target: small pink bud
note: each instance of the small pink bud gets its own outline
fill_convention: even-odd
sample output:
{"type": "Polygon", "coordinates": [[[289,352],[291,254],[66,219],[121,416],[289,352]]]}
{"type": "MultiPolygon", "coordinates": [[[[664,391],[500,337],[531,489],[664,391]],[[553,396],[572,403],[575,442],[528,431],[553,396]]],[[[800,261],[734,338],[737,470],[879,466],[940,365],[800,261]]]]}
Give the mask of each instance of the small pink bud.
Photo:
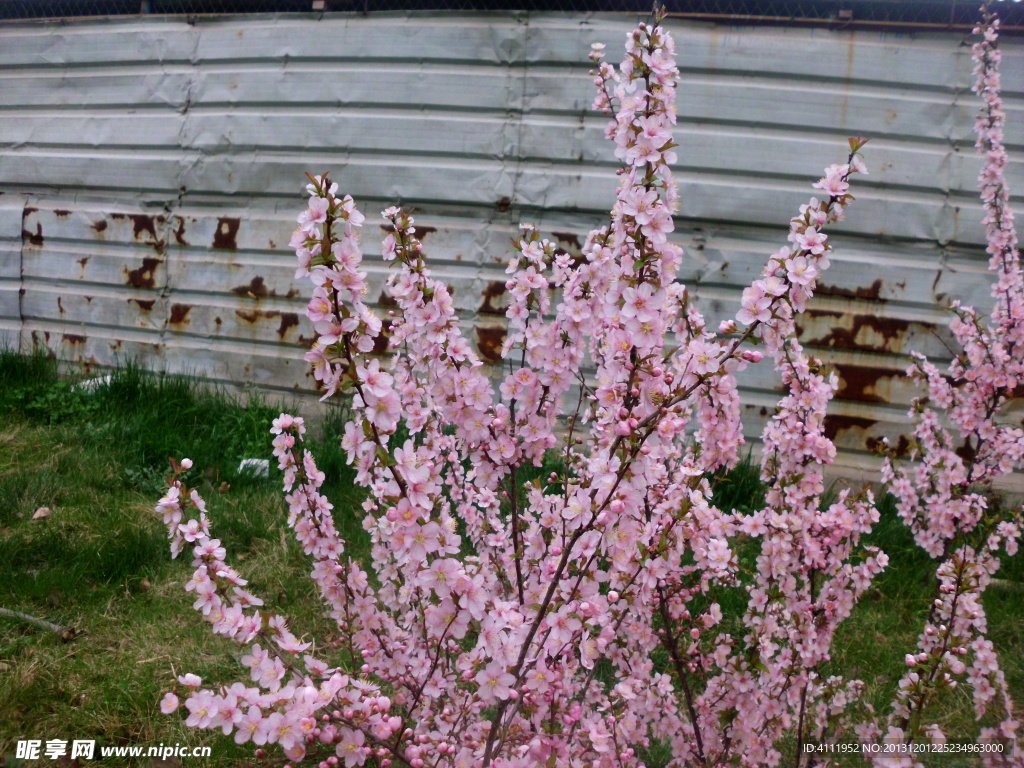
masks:
{"type": "Polygon", "coordinates": [[[620,596],[617,591],[610,591],[608,594],[608,598],[609,602],[614,603],[618,601],[620,596]]]}
{"type": "Polygon", "coordinates": [[[625,511],[625,506],[624,502],[620,499],[615,499],[610,503],[609,508],[612,512],[616,514],[620,514],[625,511]]]}
{"type": "Polygon", "coordinates": [[[917,661],[913,654],[907,654],[905,657],[905,662],[908,667],[916,667],[917,661]]]}
{"type": "Polygon", "coordinates": [[[193,465],[193,461],[189,458],[183,458],[180,463],[181,470],[189,470],[193,465]]]}

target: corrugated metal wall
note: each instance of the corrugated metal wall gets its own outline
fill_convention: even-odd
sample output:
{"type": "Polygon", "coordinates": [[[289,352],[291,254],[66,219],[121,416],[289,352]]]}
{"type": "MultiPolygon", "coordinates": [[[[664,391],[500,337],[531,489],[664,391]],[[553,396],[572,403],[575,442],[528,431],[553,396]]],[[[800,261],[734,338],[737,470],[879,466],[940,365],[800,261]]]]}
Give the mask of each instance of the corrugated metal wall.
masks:
{"type": "MultiPolygon", "coordinates": [[[[303,314],[306,286],[295,280],[287,242],[302,201],[303,171],[329,171],[370,215],[395,201],[419,209],[418,224],[437,273],[450,281],[467,330],[485,359],[494,360],[500,346],[507,244],[519,221],[534,221],[572,252],[612,201],[615,163],[602,134],[605,118],[591,113],[587,53],[591,40],[619,48],[634,19],[474,13],[304,17],[163,18],[6,24],[0,29],[0,334],[12,344],[44,343],[60,356],[98,367],[131,356],[154,368],[289,391],[311,387],[302,353],[313,332],[303,314]]],[[[836,258],[804,323],[804,339],[837,364],[843,382],[829,425],[848,465],[862,464],[875,438],[905,430],[905,405],[914,392],[901,377],[908,349],[946,356],[943,303],[952,296],[987,307],[989,286],[974,186],[977,167],[970,130],[977,103],[970,91],[970,52],[956,36],[673,24],[683,76],[678,135],[682,200],[677,235],[689,254],[685,276],[715,321],[736,311],[739,292],[785,238],[788,219],[807,198],[823,166],[844,156],[845,137],[858,132],[873,139],[866,152],[872,175],[856,181],[857,202],[835,234],[836,258]]],[[[1017,153],[1024,142],[1024,48],[1012,40],[1004,44],[1010,146],[1017,153]]],[[[749,434],[756,435],[778,396],[770,369],[745,379],[749,434]]],[[[375,294],[386,274],[379,259],[370,259],[375,294]]],[[[380,249],[369,221],[364,246],[371,255],[380,249]]],[[[1015,190],[1024,190],[1019,163],[1009,173],[1015,190]]]]}

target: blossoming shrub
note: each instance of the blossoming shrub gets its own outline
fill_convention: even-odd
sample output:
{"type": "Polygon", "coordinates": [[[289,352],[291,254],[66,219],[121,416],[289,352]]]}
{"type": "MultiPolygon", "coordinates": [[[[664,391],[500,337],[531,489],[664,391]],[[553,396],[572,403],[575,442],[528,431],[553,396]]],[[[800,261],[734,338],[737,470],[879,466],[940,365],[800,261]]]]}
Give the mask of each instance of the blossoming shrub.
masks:
{"type": "Polygon", "coordinates": [[[925,731],[932,741],[945,742],[943,733],[924,719],[925,709],[943,687],[955,687],[965,674],[979,720],[991,709],[1001,713],[999,726],[982,728],[981,740],[1015,743],[1017,725],[1006,681],[987,633],[982,595],[1000,566],[1000,553],[1015,556],[1021,531],[1021,508],[992,503],[992,482],[1024,464],[1024,430],[1001,414],[1002,407],[1020,391],[1024,376],[1024,283],[1004,172],[1008,161],[1003,139],[1005,117],[1000,93],[998,19],[983,5],[983,22],[975,32],[983,37],[973,48],[976,78],[973,89],[984,101],[975,126],[976,146],[984,161],[979,180],[990,259],[989,270],[995,273],[992,315],[985,321],[973,309],[954,302],[951,329],[961,349],[945,372],[917,353],[909,373],[924,384],[928,394],[914,403],[916,466],[899,466],[890,455],[883,467],[883,478],[897,498],[899,512],[921,547],[937,560],[937,592],[915,654],[907,654],[908,673],[901,679],[886,738],[895,743],[919,740],[925,731]]]}
{"type": "MultiPolygon", "coordinates": [[[[277,744],[289,759],[349,766],[637,766],[657,747],[676,765],[776,765],[786,749],[799,763],[805,743],[848,737],[856,722],[865,740],[877,739],[882,728],[861,711],[861,682],[821,674],[837,628],[888,558],[861,540],[879,517],[870,491],[824,503],[823,471],[836,453],[822,426],[838,377],[802,349],[794,327],[832,253],[825,231],[852,201],[849,177],[865,171],[855,139],[847,162],[827,168],[814,197],[790,220],[789,243],[770,256],[759,278],[743,291],[738,318],[711,329],[676,277],[683,252],[668,240],[678,193],[671,172],[677,76],[672,39],[656,20],[631,33],[620,68],[604,63],[602,46],[594,46],[596,107],[612,117],[606,132],[623,167],[608,224],[591,232],[578,263],[524,225],[508,270],[508,331],[502,351],[507,366],[496,392],[459,328],[450,294],[431,274],[409,214],[389,207],[383,253],[395,266],[387,282],[396,307],[388,321],[389,357],[374,355],[386,329],[366,302],[358,233],[364,217],[327,177],[311,177],[309,204],[293,239],[302,275],[314,284],[308,312],[319,337],[307,357],[327,395],[351,396],[354,414],[342,443],[366,493],[364,525],[372,540],[371,566],[347,559],[314,459],[303,446],[303,420],[284,414],[274,422],[274,453],[284,474],[289,523],[313,564],[312,576],[343,638],[343,653],[322,657],[250,594],[208,526],[201,497],[182,479],[191,462],[175,464],[170,491],[159,503],[175,554],[189,547],[196,570],[187,586],[213,630],[244,645],[248,681],[207,688],[191,674],[179,679],[189,725],[232,733],[238,743],[277,744]],[[737,461],[741,437],[736,373],[767,356],[781,375],[785,392],[763,436],[762,478],[769,487],[764,508],[747,515],[713,505],[709,476],[737,461]],[[716,594],[739,593],[747,607],[729,632],[716,594]],[[546,462],[558,469],[523,488],[523,473],[546,462]],[[741,567],[737,550],[755,551],[754,567],[741,567]]],[[[977,400],[997,409],[1020,375],[1020,279],[1003,192],[990,192],[988,213],[1005,305],[986,332],[962,309],[957,333],[970,350],[999,350],[983,374],[984,354],[972,352],[953,370],[974,383],[958,389],[920,363],[936,400],[961,404],[965,427],[987,442],[969,471],[940,451],[944,433],[925,417],[918,434],[926,460],[918,470],[887,465],[907,517],[928,549],[940,557],[943,589],[893,716],[889,741],[919,739],[920,715],[940,680],[964,674],[964,648],[979,701],[1006,686],[995,670],[976,597],[997,562],[992,548],[1016,540],[1012,522],[987,525],[979,548],[947,545],[986,518],[983,497],[966,493],[970,483],[1012,467],[1005,453],[1020,434],[980,425],[977,400]]],[[[981,130],[990,168],[1005,160],[992,122],[981,130]]],[[[983,78],[993,77],[992,40],[979,50],[983,78]]],[[[164,711],[183,706],[176,693],[168,693],[164,711]]]]}

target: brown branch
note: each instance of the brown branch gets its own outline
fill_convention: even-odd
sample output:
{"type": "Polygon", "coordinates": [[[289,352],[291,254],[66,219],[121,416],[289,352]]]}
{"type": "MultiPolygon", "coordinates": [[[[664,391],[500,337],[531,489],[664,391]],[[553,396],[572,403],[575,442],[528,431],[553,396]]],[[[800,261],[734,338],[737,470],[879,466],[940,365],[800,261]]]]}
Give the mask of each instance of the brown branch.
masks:
{"type": "Polygon", "coordinates": [[[62,626],[30,615],[25,613],[0,607],[0,616],[6,617],[27,623],[42,629],[48,630],[56,634],[64,642],[69,642],[77,636],[78,632],[74,626],[62,626]]]}

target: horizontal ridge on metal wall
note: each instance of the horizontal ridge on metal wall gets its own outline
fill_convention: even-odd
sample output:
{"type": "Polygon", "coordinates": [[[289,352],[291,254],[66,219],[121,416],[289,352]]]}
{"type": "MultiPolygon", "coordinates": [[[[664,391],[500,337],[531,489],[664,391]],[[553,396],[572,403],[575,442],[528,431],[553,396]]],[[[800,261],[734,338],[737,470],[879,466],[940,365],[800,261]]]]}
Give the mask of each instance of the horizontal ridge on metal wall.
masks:
{"type": "MultiPolygon", "coordinates": [[[[430,10],[465,11],[545,11],[587,13],[593,12],[643,14],[651,10],[650,0],[8,0],[0,4],[0,20],[137,15],[206,15],[215,14],[369,12],[430,10]]],[[[733,24],[777,24],[827,26],[832,28],[863,27],[918,29],[970,29],[977,18],[977,0],[665,0],[666,11],[674,16],[733,24]]],[[[1024,32],[1024,4],[1016,0],[997,1],[1005,32],[1024,32]]]]}

